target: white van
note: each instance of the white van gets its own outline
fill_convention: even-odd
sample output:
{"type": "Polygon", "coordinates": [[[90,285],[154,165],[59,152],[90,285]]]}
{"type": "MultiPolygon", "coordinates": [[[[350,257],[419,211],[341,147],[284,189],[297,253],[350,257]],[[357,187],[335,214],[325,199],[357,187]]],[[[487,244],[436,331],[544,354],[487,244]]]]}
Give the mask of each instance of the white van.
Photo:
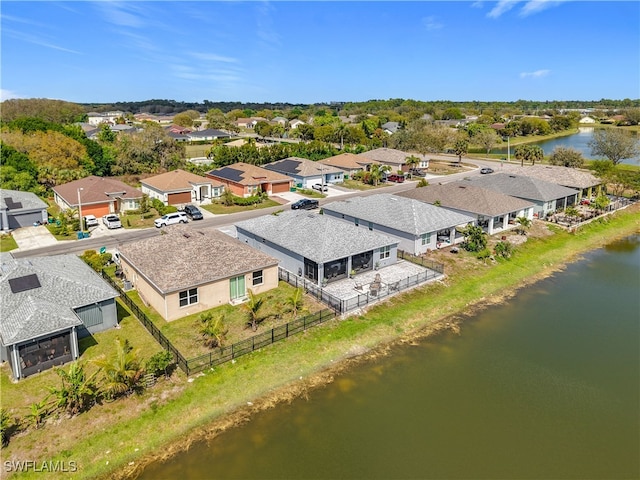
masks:
{"type": "Polygon", "coordinates": [[[187,215],[183,212],[176,212],[174,213],[170,213],[163,216],[159,218],[154,221],[155,227],[159,228],[164,226],[181,223],[188,223],[188,219],[187,215]]]}

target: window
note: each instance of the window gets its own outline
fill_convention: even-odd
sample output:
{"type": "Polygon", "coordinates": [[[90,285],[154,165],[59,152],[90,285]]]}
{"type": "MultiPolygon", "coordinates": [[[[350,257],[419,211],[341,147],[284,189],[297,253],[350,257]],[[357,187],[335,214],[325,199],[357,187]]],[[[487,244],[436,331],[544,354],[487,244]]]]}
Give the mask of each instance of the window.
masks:
{"type": "Polygon", "coordinates": [[[254,286],[261,285],[263,282],[263,271],[261,270],[253,272],[252,285],[254,286]]]}
{"type": "Polygon", "coordinates": [[[380,259],[385,259],[390,258],[390,246],[388,246],[380,248],[380,259]]]}
{"type": "Polygon", "coordinates": [[[355,226],[359,226],[359,220],[358,218],[354,218],[354,220],[355,226]]]}
{"type": "Polygon", "coordinates": [[[430,233],[426,233],[421,235],[421,239],[422,245],[426,245],[430,243],[430,233]]]}
{"type": "Polygon", "coordinates": [[[197,303],[198,301],[198,293],[197,288],[193,288],[179,293],[179,301],[180,307],[182,307],[197,303]]]}
{"type": "Polygon", "coordinates": [[[371,231],[373,231],[373,222],[368,222],[368,229],[371,231]]]}

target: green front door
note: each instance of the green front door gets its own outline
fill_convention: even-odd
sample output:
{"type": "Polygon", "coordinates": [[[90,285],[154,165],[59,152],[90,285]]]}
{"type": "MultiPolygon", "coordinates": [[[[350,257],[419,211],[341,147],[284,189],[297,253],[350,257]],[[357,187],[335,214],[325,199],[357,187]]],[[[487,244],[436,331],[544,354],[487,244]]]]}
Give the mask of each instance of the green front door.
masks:
{"type": "Polygon", "coordinates": [[[230,279],[230,296],[231,300],[235,300],[246,296],[245,275],[236,277],[230,279]]]}

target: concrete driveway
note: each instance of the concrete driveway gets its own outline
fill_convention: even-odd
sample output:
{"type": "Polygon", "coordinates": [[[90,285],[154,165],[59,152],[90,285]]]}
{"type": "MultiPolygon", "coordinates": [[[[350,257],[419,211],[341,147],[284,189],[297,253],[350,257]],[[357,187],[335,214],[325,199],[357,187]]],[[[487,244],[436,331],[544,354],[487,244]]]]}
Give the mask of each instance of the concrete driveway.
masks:
{"type": "Polygon", "coordinates": [[[13,231],[12,235],[16,242],[19,250],[28,250],[40,248],[58,244],[58,242],[45,226],[30,226],[19,228],[13,231]]]}

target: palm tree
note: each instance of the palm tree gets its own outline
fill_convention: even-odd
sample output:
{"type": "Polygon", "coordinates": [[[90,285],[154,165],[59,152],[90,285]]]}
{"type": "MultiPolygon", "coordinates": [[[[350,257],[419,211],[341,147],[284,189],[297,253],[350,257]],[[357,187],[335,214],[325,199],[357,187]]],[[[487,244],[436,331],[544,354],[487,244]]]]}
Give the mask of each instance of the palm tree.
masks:
{"type": "Polygon", "coordinates": [[[470,252],[479,252],[485,249],[487,245],[487,235],[482,228],[483,227],[472,225],[468,225],[464,231],[464,241],[462,245],[464,249],[470,252]]]}
{"type": "Polygon", "coordinates": [[[140,386],[144,371],[138,360],[138,355],[137,351],[132,350],[128,343],[117,339],[116,342],[116,350],[113,356],[107,359],[103,358],[93,361],[103,372],[103,382],[102,389],[108,398],[111,399],[121,395],[130,393],[140,386]]]}
{"type": "Polygon", "coordinates": [[[84,365],[80,363],[72,363],[67,372],[60,368],[54,367],[54,371],[59,375],[62,381],[62,385],[58,388],[52,387],[49,389],[51,394],[57,397],[56,406],[64,410],[71,415],[75,415],[88,409],[91,404],[95,399],[97,392],[95,381],[98,371],[94,372],[91,376],[87,377],[84,370],[84,365]]]}
{"type": "Polygon", "coordinates": [[[224,317],[221,313],[215,317],[210,312],[200,315],[200,332],[203,337],[205,346],[209,348],[221,347],[228,331],[224,326],[224,317]]]}
{"type": "Polygon", "coordinates": [[[383,177],[387,173],[391,171],[391,167],[387,165],[377,164],[372,164],[369,171],[369,176],[371,183],[375,186],[377,186],[379,182],[383,177]]]}
{"type": "Polygon", "coordinates": [[[405,164],[408,165],[410,169],[415,169],[420,163],[420,159],[417,157],[413,155],[410,156],[405,159],[405,164]]]}
{"type": "Polygon", "coordinates": [[[336,128],[334,133],[335,137],[339,139],[340,141],[340,151],[344,150],[344,141],[345,135],[346,137],[349,132],[348,128],[344,123],[340,123],[336,128]]]}
{"type": "Polygon", "coordinates": [[[290,306],[294,319],[297,318],[299,312],[305,310],[304,304],[303,289],[301,288],[296,288],[293,292],[291,296],[290,296],[285,300],[285,304],[290,306]]]}
{"type": "Polygon", "coordinates": [[[48,414],[48,410],[46,402],[48,397],[39,402],[34,402],[30,407],[30,412],[26,416],[27,420],[37,429],[41,426],[44,420],[48,414]]]}
{"type": "Polygon", "coordinates": [[[253,331],[257,331],[257,325],[264,319],[259,315],[259,311],[265,299],[259,298],[255,295],[250,288],[248,291],[248,301],[243,304],[243,308],[247,314],[248,319],[247,324],[251,327],[253,331]]]}
{"type": "Polygon", "coordinates": [[[522,216],[516,218],[516,221],[519,226],[517,229],[518,233],[522,235],[526,235],[526,231],[531,227],[532,223],[532,222],[529,218],[522,216]]]}

